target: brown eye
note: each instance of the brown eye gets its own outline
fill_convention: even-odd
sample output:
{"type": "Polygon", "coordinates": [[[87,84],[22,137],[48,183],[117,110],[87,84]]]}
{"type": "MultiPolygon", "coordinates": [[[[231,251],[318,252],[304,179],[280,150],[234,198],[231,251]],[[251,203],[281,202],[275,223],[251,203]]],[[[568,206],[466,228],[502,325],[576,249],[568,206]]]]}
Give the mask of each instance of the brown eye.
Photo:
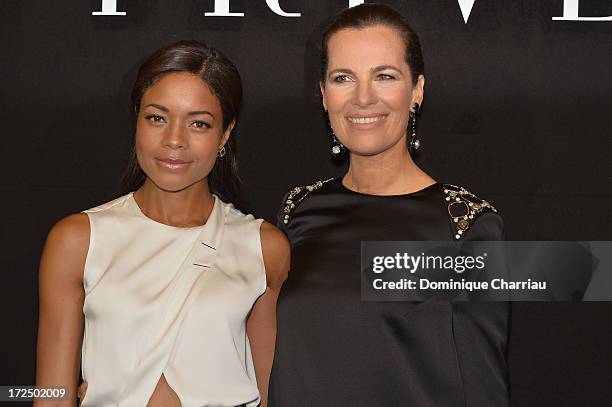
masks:
{"type": "Polygon", "coordinates": [[[396,79],[393,75],[387,74],[379,74],[377,77],[378,80],[392,80],[396,79]]]}
{"type": "Polygon", "coordinates": [[[149,115],[145,116],[145,119],[153,123],[164,123],[165,121],[165,120],[162,116],[154,114],[149,115]]]}
{"type": "Polygon", "coordinates": [[[204,121],[195,121],[190,125],[198,129],[207,129],[212,127],[210,124],[204,121]]]}
{"type": "Polygon", "coordinates": [[[350,77],[347,75],[339,75],[333,78],[333,82],[337,83],[341,83],[350,81],[350,77]]]}

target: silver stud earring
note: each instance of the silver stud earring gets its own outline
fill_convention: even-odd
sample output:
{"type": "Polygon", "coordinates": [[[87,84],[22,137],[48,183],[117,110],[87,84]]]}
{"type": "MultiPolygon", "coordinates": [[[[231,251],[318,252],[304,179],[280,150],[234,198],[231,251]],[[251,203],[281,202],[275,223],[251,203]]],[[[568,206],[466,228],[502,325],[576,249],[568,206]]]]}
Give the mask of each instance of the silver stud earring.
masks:
{"type": "Polygon", "coordinates": [[[411,151],[415,151],[419,149],[420,145],[420,141],[416,137],[416,124],[420,106],[418,103],[414,103],[411,110],[409,114],[409,123],[410,141],[409,146],[411,151]]]}
{"type": "Polygon", "coordinates": [[[222,158],[223,157],[226,155],[226,150],[224,145],[223,147],[220,147],[222,148],[218,150],[218,157],[222,158]]]}

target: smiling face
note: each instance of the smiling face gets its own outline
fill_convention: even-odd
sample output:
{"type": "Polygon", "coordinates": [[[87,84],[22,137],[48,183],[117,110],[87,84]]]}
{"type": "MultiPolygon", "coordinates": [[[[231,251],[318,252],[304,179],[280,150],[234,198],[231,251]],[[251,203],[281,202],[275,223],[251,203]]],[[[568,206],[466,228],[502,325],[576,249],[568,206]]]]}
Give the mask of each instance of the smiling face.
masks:
{"type": "Polygon", "coordinates": [[[136,150],[139,165],[150,180],[159,188],[166,191],[179,191],[205,180],[215,164],[218,151],[226,142],[233,127],[233,122],[223,131],[223,114],[218,100],[201,78],[189,73],[169,73],[147,89],[143,95],[138,114],[136,132],[136,150]]]}
{"type": "Polygon", "coordinates": [[[328,111],[330,122],[337,138],[353,154],[368,156],[379,154],[392,148],[406,148],[406,137],[410,109],[414,103],[422,104],[424,80],[422,74],[414,86],[410,68],[405,60],[404,42],[398,31],[392,28],[377,25],[361,29],[343,29],[332,35],[328,43],[328,65],[325,83],[321,84],[324,108],[328,111]]]}

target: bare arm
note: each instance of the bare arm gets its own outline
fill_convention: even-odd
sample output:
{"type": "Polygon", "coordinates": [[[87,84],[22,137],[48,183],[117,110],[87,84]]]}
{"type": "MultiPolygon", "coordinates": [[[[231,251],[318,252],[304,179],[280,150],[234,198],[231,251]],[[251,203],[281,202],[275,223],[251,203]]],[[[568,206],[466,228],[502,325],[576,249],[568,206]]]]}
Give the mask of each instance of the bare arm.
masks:
{"type": "Polygon", "coordinates": [[[271,224],[263,222],[260,230],[262,251],[264,260],[267,282],[267,288],[265,292],[256,302],[252,310],[247,323],[247,331],[251,345],[257,381],[261,397],[261,407],[267,407],[268,391],[268,385],[274,353],[276,333],[276,303],[280,289],[286,278],[290,267],[290,246],[284,234],[271,224]]]}
{"type": "Polygon", "coordinates": [[[75,406],[80,363],[80,352],[83,335],[83,314],[82,310],[84,301],[83,272],[89,244],[90,227],[87,214],[76,214],[67,217],[56,224],[49,233],[42,256],[39,274],[39,318],[36,379],[37,386],[68,386],[68,399],[61,401],[35,401],[34,407],[67,406],[75,406]]]}

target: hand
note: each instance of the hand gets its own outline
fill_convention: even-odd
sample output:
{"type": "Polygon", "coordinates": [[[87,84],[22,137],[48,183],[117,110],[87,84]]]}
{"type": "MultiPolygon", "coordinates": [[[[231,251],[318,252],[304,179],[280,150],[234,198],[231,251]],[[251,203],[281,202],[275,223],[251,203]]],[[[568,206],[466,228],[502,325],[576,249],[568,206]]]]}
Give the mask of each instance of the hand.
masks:
{"type": "Polygon", "coordinates": [[[88,384],[84,381],[85,382],[82,382],[78,388],[77,395],[79,399],[79,405],[80,405],[84,398],[86,394],[88,384]]]}

